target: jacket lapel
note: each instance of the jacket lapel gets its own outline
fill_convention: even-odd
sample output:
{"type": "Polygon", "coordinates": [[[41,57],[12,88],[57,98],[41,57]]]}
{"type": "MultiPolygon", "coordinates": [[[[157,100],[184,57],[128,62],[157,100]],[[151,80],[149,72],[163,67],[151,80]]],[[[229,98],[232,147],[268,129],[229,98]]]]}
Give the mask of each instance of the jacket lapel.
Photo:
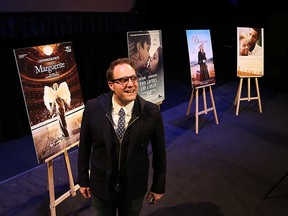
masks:
{"type": "Polygon", "coordinates": [[[127,157],[128,160],[130,156],[133,148],[134,148],[135,145],[140,144],[138,145],[143,145],[143,130],[142,113],[144,104],[141,97],[139,96],[138,95],[134,105],[131,122],[132,122],[130,126],[131,128],[131,136],[129,142],[127,157]],[[142,142],[140,143],[136,143],[137,141],[138,138],[138,142],[142,142]],[[140,135],[140,140],[139,138],[140,135]]]}

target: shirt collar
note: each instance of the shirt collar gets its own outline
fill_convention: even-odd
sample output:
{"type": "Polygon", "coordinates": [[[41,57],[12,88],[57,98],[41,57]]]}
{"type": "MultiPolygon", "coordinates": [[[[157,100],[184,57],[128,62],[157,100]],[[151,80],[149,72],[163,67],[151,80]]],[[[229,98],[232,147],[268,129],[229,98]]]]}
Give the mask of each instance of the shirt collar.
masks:
{"type": "Polygon", "coordinates": [[[128,115],[132,113],[132,111],[135,101],[130,102],[130,103],[123,107],[122,107],[118,104],[117,104],[115,100],[114,95],[112,97],[112,102],[113,112],[118,113],[121,107],[122,108],[123,108],[125,112],[126,115],[128,115]]]}

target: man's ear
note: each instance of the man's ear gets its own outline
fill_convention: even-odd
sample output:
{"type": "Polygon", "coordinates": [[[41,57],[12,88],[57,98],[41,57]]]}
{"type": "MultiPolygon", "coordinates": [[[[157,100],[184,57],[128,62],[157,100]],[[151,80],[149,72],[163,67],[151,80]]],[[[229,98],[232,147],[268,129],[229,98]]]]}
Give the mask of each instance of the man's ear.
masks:
{"type": "Polygon", "coordinates": [[[113,82],[109,81],[108,84],[109,88],[113,91],[114,91],[114,87],[113,82]]]}
{"type": "Polygon", "coordinates": [[[136,46],[137,44],[137,49],[139,53],[141,47],[142,47],[140,42],[137,42],[136,46]]]}

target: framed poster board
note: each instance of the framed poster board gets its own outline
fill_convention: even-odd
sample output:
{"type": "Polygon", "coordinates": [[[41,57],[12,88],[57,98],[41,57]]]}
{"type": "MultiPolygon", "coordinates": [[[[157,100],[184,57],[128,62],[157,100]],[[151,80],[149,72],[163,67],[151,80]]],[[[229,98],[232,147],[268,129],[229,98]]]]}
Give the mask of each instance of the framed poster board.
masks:
{"type": "Polygon", "coordinates": [[[145,99],[152,102],[157,104],[161,104],[165,98],[164,87],[164,75],[163,58],[163,54],[162,37],[161,30],[151,30],[149,31],[139,31],[127,32],[128,57],[133,60],[136,66],[137,72],[140,77],[139,80],[139,95],[145,99]]]}
{"type": "Polygon", "coordinates": [[[244,27],[237,27],[237,77],[260,77],[264,76],[264,28],[244,27]]]}
{"type": "Polygon", "coordinates": [[[215,84],[216,81],[213,57],[212,43],[211,40],[210,30],[186,30],[186,36],[187,40],[189,57],[190,69],[191,76],[192,88],[196,88],[215,84]]]}
{"type": "Polygon", "coordinates": [[[42,45],[24,48],[14,49],[14,54],[22,89],[31,130],[38,163],[43,163],[48,158],[54,155],[62,150],[79,141],[80,126],[82,118],[82,114],[84,106],[80,84],[78,78],[78,73],[74,55],[73,47],[71,42],[63,42],[54,44],[42,45]]]}

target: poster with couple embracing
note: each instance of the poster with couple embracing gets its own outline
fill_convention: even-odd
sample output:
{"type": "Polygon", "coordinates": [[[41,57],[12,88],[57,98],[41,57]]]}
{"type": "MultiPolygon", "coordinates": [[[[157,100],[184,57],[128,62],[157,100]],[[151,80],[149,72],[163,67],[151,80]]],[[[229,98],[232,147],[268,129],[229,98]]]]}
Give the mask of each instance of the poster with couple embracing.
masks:
{"type": "Polygon", "coordinates": [[[139,31],[127,32],[128,57],[133,60],[136,66],[137,72],[139,76],[139,95],[143,97],[143,98],[156,104],[161,104],[165,98],[164,89],[164,78],[163,55],[163,51],[161,30],[150,30],[148,31],[139,31]]]}
{"type": "Polygon", "coordinates": [[[248,27],[237,27],[237,77],[260,77],[264,76],[264,28],[248,27]]]}

